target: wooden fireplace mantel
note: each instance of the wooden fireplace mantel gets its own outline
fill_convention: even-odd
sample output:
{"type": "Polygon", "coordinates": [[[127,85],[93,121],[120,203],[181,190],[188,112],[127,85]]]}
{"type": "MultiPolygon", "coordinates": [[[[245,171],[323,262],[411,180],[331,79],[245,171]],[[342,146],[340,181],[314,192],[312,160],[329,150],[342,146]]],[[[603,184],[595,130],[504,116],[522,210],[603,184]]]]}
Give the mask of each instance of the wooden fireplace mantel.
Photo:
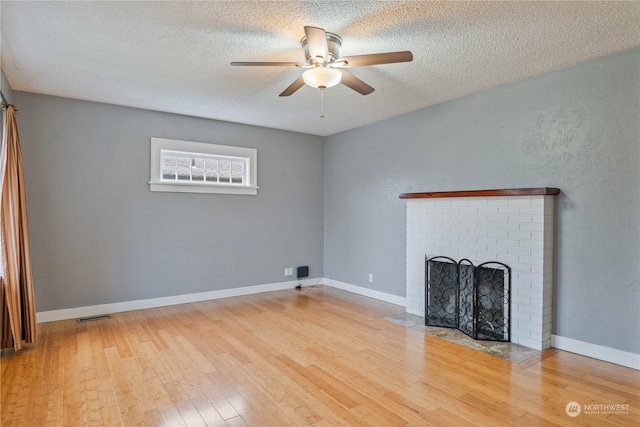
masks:
{"type": "Polygon", "coordinates": [[[455,197],[485,197],[508,196],[522,196],[545,195],[558,195],[560,191],[558,188],[540,187],[542,188],[526,188],[504,189],[471,190],[451,191],[429,192],[403,193],[399,196],[402,199],[440,198],[455,197]]]}

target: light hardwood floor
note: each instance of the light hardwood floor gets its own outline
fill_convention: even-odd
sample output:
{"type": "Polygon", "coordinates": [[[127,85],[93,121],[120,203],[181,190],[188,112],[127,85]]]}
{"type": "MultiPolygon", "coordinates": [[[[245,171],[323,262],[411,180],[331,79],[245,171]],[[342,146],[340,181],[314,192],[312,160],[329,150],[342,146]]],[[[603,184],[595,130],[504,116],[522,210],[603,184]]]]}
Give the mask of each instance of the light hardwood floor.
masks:
{"type": "Polygon", "coordinates": [[[638,426],[640,419],[640,372],[554,349],[518,365],[382,319],[403,308],[334,289],[319,287],[304,292],[292,290],[115,314],[112,319],[79,324],[73,320],[39,324],[40,341],[20,352],[2,351],[1,392],[2,426],[80,426],[157,425],[272,426],[296,425],[337,426],[345,425],[414,426],[551,426],[590,425],[638,426]],[[583,414],[569,418],[564,409],[570,401],[586,404],[628,404],[625,413],[583,414]]]}

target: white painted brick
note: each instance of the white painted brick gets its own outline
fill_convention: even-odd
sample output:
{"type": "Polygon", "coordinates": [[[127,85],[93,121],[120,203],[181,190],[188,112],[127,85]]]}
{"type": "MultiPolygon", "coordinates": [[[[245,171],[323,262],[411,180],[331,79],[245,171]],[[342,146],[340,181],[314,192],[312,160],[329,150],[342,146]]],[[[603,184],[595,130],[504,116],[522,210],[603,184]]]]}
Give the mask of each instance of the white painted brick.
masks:
{"type": "MultiPolygon", "coordinates": [[[[508,249],[508,253],[511,254],[521,256],[525,256],[529,257],[532,251],[528,248],[514,247],[509,247],[508,249]]],[[[520,259],[517,261],[520,262],[520,259]]]]}
{"type": "Polygon", "coordinates": [[[531,305],[531,298],[516,294],[511,294],[511,304],[526,305],[531,305]]]}
{"type": "Polygon", "coordinates": [[[531,321],[531,315],[525,312],[517,311],[513,311],[512,309],[512,319],[517,321],[518,320],[528,321],[527,322],[531,321]]]}
{"type": "Polygon", "coordinates": [[[500,254],[500,261],[508,265],[515,271],[519,261],[519,256],[517,255],[505,254],[500,254]]]}
{"type": "Polygon", "coordinates": [[[458,258],[459,256],[459,251],[455,249],[453,249],[443,248],[440,255],[450,257],[454,259],[458,258]]]}
{"type": "Polygon", "coordinates": [[[527,231],[537,232],[545,230],[543,224],[539,223],[523,223],[521,224],[520,225],[520,230],[527,231]]]}
{"type": "Polygon", "coordinates": [[[532,340],[539,341],[541,342],[542,340],[542,333],[538,333],[538,332],[531,331],[530,334],[532,340]]]}
{"type": "Polygon", "coordinates": [[[509,215],[509,222],[516,223],[526,223],[533,222],[532,219],[532,215],[526,215],[512,214],[514,215],[509,215]]]}
{"type": "Polygon", "coordinates": [[[536,292],[537,292],[538,295],[543,295],[543,285],[542,281],[538,280],[539,281],[533,280],[531,282],[531,289],[536,292]]]}
{"type": "Polygon", "coordinates": [[[531,304],[532,308],[542,310],[543,308],[543,300],[541,299],[531,297],[531,304]]]}
{"type": "Polygon", "coordinates": [[[509,238],[511,239],[515,239],[530,240],[531,238],[531,232],[527,231],[517,230],[510,230],[509,233],[509,238]]]}
{"type": "Polygon", "coordinates": [[[534,314],[533,313],[530,317],[530,320],[532,324],[539,325],[544,325],[543,318],[544,317],[534,314]]]}
{"type": "Polygon", "coordinates": [[[533,196],[532,199],[532,204],[543,205],[550,202],[553,203],[553,201],[555,197],[553,196],[533,196]]]}
{"type": "Polygon", "coordinates": [[[508,253],[508,249],[506,247],[499,245],[488,245],[487,250],[490,252],[497,254],[506,254],[508,253]]]}
{"type": "Polygon", "coordinates": [[[508,230],[499,230],[496,229],[492,230],[488,230],[487,232],[487,236],[494,237],[503,238],[507,238],[508,236],[508,230]]]}
{"type": "Polygon", "coordinates": [[[509,197],[509,206],[531,206],[532,202],[531,198],[527,197],[509,197]]]}
{"type": "Polygon", "coordinates": [[[487,215],[487,220],[493,222],[508,222],[509,220],[509,215],[503,214],[491,214],[487,215]]]}
{"type": "Polygon", "coordinates": [[[477,243],[478,236],[460,236],[459,239],[460,242],[471,243],[477,243]]]}
{"type": "Polygon", "coordinates": [[[518,206],[510,206],[506,207],[500,207],[498,210],[498,214],[505,215],[520,214],[520,207],[518,206]]]}
{"type": "Polygon", "coordinates": [[[478,207],[472,207],[466,206],[464,207],[460,207],[459,209],[459,213],[462,214],[474,214],[478,213],[478,207]]]}
{"type": "Polygon", "coordinates": [[[488,201],[484,198],[473,198],[469,200],[468,204],[472,207],[477,207],[486,206],[488,205],[488,201]]]}
{"type": "Polygon", "coordinates": [[[447,234],[442,236],[442,240],[452,242],[456,242],[459,240],[459,236],[451,234],[447,234]]]}
{"type": "Polygon", "coordinates": [[[544,256],[543,249],[541,249],[531,248],[531,256],[536,257],[541,259],[544,264],[544,256]]]}
{"type": "Polygon", "coordinates": [[[518,326],[524,329],[526,329],[533,333],[542,333],[542,325],[540,324],[535,324],[531,322],[521,321],[523,320],[518,320],[518,326]]]}
{"type": "MultiPolygon", "coordinates": [[[[543,246],[543,241],[541,240],[521,239],[520,242],[520,246],[523,247],[542,250],[543,246]]],[[[542,258],[542,253],[540,253],[540,257],[542,258]]],[[[531,254],[534,256],[537,256],[535,255],[531,254]]]]}
{"type": "Polygon", "coordinates": [[[544,232],[538,231],[532,231],[531,234],[531,239],[534,240],[540,240],[544,241],[544,232]]]}
{"type": "Polygon", "coordinates": [[[466,228],[452,228],[451,230],[451,234],[457,235],[460,236],[466,236],[468,231],[466,228]]]}
{"type": "Polygon", "coordinates": [[[537,257],[527,256],[520,256],[520,263],[530,265],[541,265],[541,259],[537,257]]]}
{"type": "Polygon", "coordinates": [[[498,214],[498,208],[496,207],[483,206],[478,208],[478,213],[481,214],[494,214],[492,215],[498,214]]]}
{"type": "Polygon", "coordinates": [[[502,223],[504,222],[500,222],[498,223],[497,224],[497,229],[510,230],[519,230],[520,228],[520,224],[518,223],[512,222],[502,223]]]}
{"type": "Polygon", "coordinates": [[[479,244],[469,244],[468,249],[470,250],[487,252],[487,245],[479,244]]]}
{"type": "Polygon", "coordinates": [[[470,237],[471,236],[486,236],[487,234],[487,230],[485,229],[469,229],[468,233],[470,237]]]}
{"type": "Polygon", "coordinates": [[[475,221],[460,221],[459,223],[459,227],[469,229],[473,229],[477,228],[477,222],[475,221]]]}
{"type": "MultiPolygon", "coordinates": [[[[521,296],[535,298],[540,296],[540,292],[532,289],[528,289],[520,287],[518,290],[518,295],[521,296]]],[[[541,307],[530,306],[534,310],[538,310],[542,313],[542,305],[539,306],[541,307]]]]}
{"type": "Polygon", "coordinates": [[[504,206],[508,206],[508,201],[506,198],[502,197],[489,197],[488,199],[487,197],[487,202],[488,206],[498,206],[496,207],[504,206]]]}
{"type": "Polygon", "coordinates": [[[449,202],[450,204],[450,206],[454,206],[461,207],[469,206],[469,199],[465,198],[455,198],[457,199],[453,199],[449,202]]]}
{"type": "MultiPolygon", "coordinates": [[[[512,247],[516,248],[520,247],[520,241],[517,239],[510,239],[500,238],[497,240],[497,244],[501,246],[508,247],[512,247]]],[[[527,255],[531,254],[527,251],[527,255]]]]}
{"type": "Polygon", "coordinates": [[[521,206],[520,209],[520,213],[523,214],[540,215],[544,215],[544,210],[543,206],[521,206]]]}
{"type": "Polygon", "coordinates": [[[527,338],[527,340],[530,336],[530,331],[525,329],[521,328],[518,327],[517,322],[512,322],[511,329],[512,342],[516,343],[520,342],[515,339],[522,338],[527,338]]]}
{"type": "Polygon", "coordinates": [[[513,311],[517,311],[531,315],[537,315],[541,312],[538,308],[534,308],[529,305],[531,304],[512,304],[512,309],[513,311]]]}
{"type": "Polygon", "coordinates": [[[441,248],[431,245],[427,247],[425,253],[430,256],[434,256],[440,253],[441,248]]]}
{"type": "Polygon", "coordinates": [[[450,214],[438,213],[434,213],[429,215],[429,219],[432,220],[449,220],[450,218],[450,214]]]}
{"type": "Polygon", "coordinates": [[[482,260],[482,262],[491,261],[497,261],[498,257],[496,253],[488,252],[478,252],[477,255],[477,259],[482,260]]]}
{"type": "Polygon", "coordinates": [[[485,229],[494,229],[498,228],[498,224],[499,223],[490,221],[482,222],[484,221],[479,221],[478,224],[478,228],[485,229]]]}
{"type": "Polygon", "coordinates": [[[454,213],[456,214],[450,214],[450,219],[454,221],[465,221],[469,219],[467,214],[454,213]]]}
{"type": "Polygon", "coordinates": [[[442,213],[453,214],[458,214],[460,210],[460,208],[459,207],[451,206],[445,206],[441,207],[438,208],[440,208],[442,213]]]}
{"type": "Polygon", "coordinates": [[[469,214],[467,215],[467,219],[470,221],[476,221],[480,222],[483,221],[487,221],[487,215],[485,214],[475,213],[477,214],[469,214]]]}
{"type": "Polygon", "coordinates": [[[497,241],[498,239],[494,237],[483,236],[479,236],[478,239],[478,243],[482,244],[493,245],[497,244],[497,241]]]}
{"type": "Polygon", "coordinates": [[[466,250],[468,249],[468,245],[467,243],[455,242],[451,242],[450,245],[451,249],[466,250]]]}
{"type": "MultiPolygon", "coordinates": [[[[515,261],[509,264],[511,267],[512,271],[514,274],[519,273],[530,273],[531,269],[531,266],[527,264],[521,264],[519,261],[519,255],[518,257],[518,261],[515,261]]],[[[516,255],[503,255],[503,257],[511,257],[516,255]]]]}

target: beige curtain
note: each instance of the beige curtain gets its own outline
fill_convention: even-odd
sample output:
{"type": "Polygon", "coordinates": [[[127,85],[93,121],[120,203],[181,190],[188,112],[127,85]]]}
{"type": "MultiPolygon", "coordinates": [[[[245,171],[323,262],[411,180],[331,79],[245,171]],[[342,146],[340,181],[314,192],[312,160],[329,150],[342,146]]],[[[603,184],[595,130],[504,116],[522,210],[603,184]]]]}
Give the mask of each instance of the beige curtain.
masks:
{"type": "Polygon", "coordinates": [[[28,343],[36,341],[36,330],[35,307],[30,257],[26,196],[22,160],[16,118],[16,107],[9,104],[6,108],[6,118],[3,142],[4,160],[2,180],[0,215],[2,250],[2,274],[0,280],[0,301],[2,312],[0,329],[2,333],[1,348],[13,347],[16,351],[20,349],[23,341],[28,343]]]}

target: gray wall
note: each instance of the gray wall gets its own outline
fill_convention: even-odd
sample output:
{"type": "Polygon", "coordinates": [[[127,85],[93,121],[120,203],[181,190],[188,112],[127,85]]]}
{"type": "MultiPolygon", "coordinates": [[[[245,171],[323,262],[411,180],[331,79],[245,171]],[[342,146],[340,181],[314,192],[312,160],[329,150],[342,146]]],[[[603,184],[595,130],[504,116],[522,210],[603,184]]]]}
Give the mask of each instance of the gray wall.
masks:
{"type": "Polygon", "coordinates": [[[640,129],[640,47],[627,51],[439,105],[327,138],[325,142],[325,267],[334,279],[403,296],[405,292],[405,203],[397,197],[404,192],[545,186],[561,188],[562,193],[557,199],[556,266],[554,334],[640,354],[640,129]],[[374,284],[368,284],[368,273],[374,273],[374,284]]]}
{"type": "Polygon", "coordinates": [[[322,233],[323,197],[323,138],[308,135],[14,91],[14,100],[19,109],[19,122],[27,186],[33,269],[37,310],[41,311],[216,290],[292,280],[283,276],[284,267],[310,265],[310,277],[321,277],[323,272],[322,233]],[[151,136],[258,148],[259,195],[250,196],[149,192],[149,142],[151,136]]]}

